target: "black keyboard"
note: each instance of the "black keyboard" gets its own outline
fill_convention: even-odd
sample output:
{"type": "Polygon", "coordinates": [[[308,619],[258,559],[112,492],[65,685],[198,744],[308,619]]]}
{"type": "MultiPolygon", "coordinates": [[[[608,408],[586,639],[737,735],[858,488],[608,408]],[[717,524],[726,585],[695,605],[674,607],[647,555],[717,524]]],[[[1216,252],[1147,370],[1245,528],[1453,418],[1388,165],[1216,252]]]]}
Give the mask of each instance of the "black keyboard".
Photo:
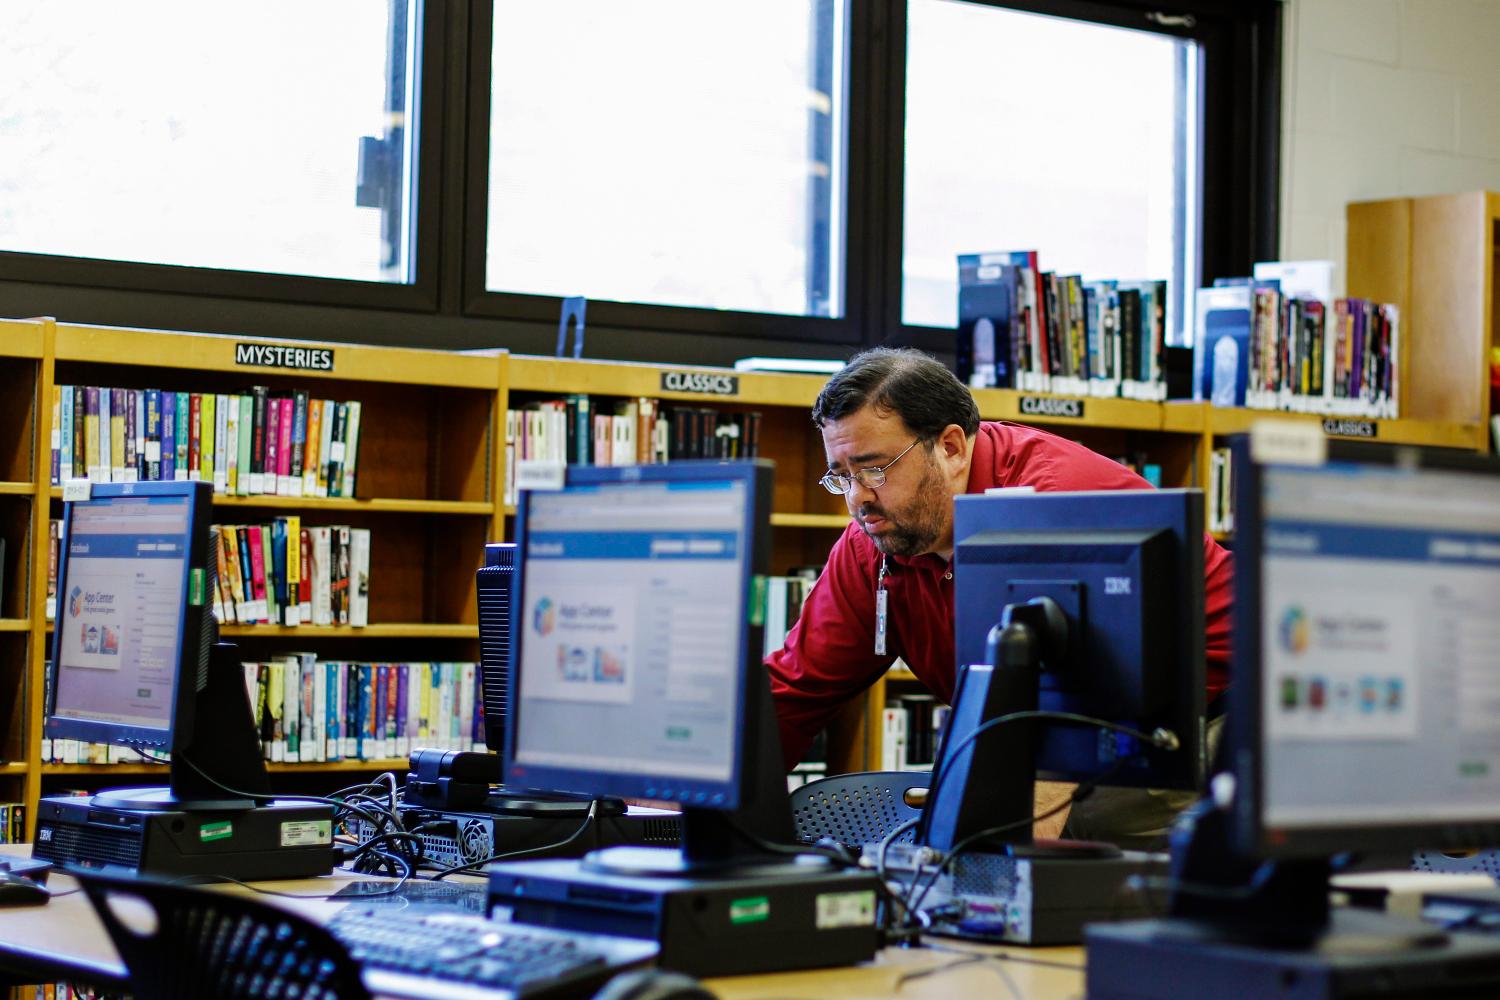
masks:
{"type": "Polygon", "coordinates": [[[448,1000],[523,1000],[587,995],[618,971],[650,962],[658,952],[656,943],[621,937],[558,931],[499,921],[452,907],[418,906],[403,908],[352,903],[337,914],[328,927],[362,967],[365,984],[374,993],[448,1000]]]}

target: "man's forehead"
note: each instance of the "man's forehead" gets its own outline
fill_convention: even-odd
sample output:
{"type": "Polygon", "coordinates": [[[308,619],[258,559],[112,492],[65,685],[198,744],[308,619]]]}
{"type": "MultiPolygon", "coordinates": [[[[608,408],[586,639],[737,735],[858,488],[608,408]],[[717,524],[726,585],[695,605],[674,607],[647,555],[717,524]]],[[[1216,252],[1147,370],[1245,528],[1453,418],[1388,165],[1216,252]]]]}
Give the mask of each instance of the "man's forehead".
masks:
{"type": "Polygon", "coordinates": [[[851,420],[830,422],[822,429],[825,451],[830,468],[843,464],[862,466],[888,459],[905,447],[909,434],[900,420],[867,419],[858,421],[851,420]]]}

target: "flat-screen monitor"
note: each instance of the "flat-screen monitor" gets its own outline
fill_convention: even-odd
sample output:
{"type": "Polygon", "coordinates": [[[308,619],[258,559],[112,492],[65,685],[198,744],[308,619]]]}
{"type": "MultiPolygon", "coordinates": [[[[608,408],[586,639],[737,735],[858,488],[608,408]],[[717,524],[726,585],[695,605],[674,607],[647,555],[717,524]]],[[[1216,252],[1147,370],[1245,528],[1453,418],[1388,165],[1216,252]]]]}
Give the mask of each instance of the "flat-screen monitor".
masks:
{"type": "Polygon", "coordinates": [[[1251,462],[1247,442],[1236,453],[1237,584],[1230,758],[1236,777],[1237,848],[1258,858],[1325,857],[1352,849],[1374,852],[1500,844],[1500,463],[1477,456],[1431,450],[1330,444],[1326,461],[1314,465],[1251,462]]]}
{"type": "Polygon", "coordinates": [[[965,835],[997,825],[1017,824],[1008,841],[1028,842],[1034,777],[1101,784],[1184,789],[1200,788],[1204,774],[1204,585],[1202,493],[1195,490],[1153,490],[959,496],[955,505],[955,642],[959,683],[933,780],[941,780],[917,836],[927,844],[948,847],[965,835]],[[1033,719],[971,735],[1001,715],[1030,711],[1070,713],[1147,734],[1169,733],[1164,745],[1079,720],[1033,719]]]}
{"type": "Polygon", "coordinates": [[[206,684],[210,647],[216,635],[210,607],[215,568],[209,556],[210,483],[95,484],[90,499],[64,504],[57,582],[59,600],[53,644],[52,673],[45,731],[48,736],[168,751],[186,744],[192,737],[195,696],[206,684]]]}
{"type": "Polygon", "coordinates": [[[564,490],[524,493],[518,512],[520,621],[513,648],[515,680],[505,781],[510,786],[659,800],[717,809],[736,809],[741,801],[742,753],[750,641],[747,610],[757,556],[759,502],[756,465],[676,464],[651,467],[569,469],[564,490]]]}

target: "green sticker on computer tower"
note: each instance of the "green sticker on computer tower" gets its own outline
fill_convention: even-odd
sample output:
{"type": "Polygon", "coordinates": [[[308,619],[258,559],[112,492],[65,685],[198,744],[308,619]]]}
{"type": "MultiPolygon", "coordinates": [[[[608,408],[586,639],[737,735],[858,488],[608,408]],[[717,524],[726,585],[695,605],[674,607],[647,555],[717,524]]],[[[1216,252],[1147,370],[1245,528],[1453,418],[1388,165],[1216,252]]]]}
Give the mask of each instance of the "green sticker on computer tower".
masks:
{"type": "Polygon", "coordinates": [[[763,896],[736,900],[730,903],[729,915],[731,924],[737,925],[765,921],[769,918],[770,905],[768,897],[763,896]]]}
{"type": "Polygon", "coordinates": [[[191,606],[201,606],[204,601],[204,570],[200,568],[191,568],[189,575],[189,588],[188,601],[191,606]]]}
{"type": "Polygon", "coordinates": [[[229,820],[201,825],[199,832],[201,842],[209,842],[228,838],[232,836],[232,824],[229,820]]]}

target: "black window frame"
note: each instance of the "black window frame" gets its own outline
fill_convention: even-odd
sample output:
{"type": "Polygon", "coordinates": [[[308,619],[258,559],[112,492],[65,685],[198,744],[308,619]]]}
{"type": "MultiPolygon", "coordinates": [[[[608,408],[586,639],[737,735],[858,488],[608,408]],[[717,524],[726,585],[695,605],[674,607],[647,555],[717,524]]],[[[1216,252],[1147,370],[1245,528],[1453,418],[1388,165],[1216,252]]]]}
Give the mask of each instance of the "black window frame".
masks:
{"type": "MultiPolygon", "coordinates": [[[[526,353],[552,353],[561,298],[489,291],[485,288],[490,62],[494,0],[403,0],[421,3],[414,283],[396,284],[0,251],[0,316],[53,315],[70,322],[443,348],[504,347],[526,353]]],[[[844,306],[839,319],[592,300],[586,354],[626,360],[726,363],[750,353],[829,358],[878,344],[912,345],[946,356],[952,349],[952,330],[901,323],[906,0],[848,0],[844,306]]],[[[1168,4],[1128,0],[963,0],[967,2],[1150,30],[1196,40],[1204,49],[1199,281],[1248,272],[1253,261],[1277,255],[1281,0],[1181,0],[1168,4]]]]}

